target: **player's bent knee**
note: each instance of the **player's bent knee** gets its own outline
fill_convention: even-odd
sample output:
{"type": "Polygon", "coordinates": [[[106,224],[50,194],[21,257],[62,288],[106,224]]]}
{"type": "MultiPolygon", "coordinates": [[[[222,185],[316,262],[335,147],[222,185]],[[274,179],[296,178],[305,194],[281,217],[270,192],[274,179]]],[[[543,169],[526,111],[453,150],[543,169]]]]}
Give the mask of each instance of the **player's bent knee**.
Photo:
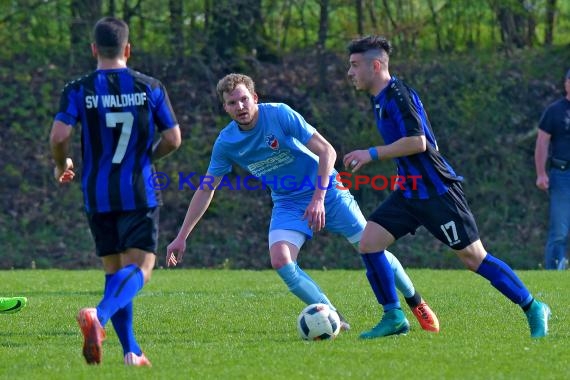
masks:
{"type": "Polygon", "coordinates": [[[478,241],[461,250],[455,252],[468,270],[476,272],[479,267],[486,256],[486,252],[482,246],[478,241]]]}
{"type": "Polygon", "coordinates": [[[468,258],[460,256],[459,256],[461,260],[466,268],[467,269],[473,272],[476,272],[479,267],[480,263],[481,262],[478,263],[474,260],[472,258],[468,258]]]}
{"type": "Polygon", "coordinates": [[[121,259],[123,267],[129,265],[133,264],[139,267],[143,274],[144,282],[145,284],[149,282],[156,262],[156,256],[153,252],[148,252],[135,248],[129,248],[121,255],[121,259]]]}
{"type": "Polygon", "coordinates": [[[379,252],[379,251],[383,250],[383,249],[373,242],[365,240],[361,240],[358,246],[359,252],[364,254],[369,253],[379,252]]]}
{"type": "Polygon", "coordinates": [[[277,257],[273,258],[272,256],[271,260],[271,264],[273,269],[278,270],[282,268],[284,266],[288,264],[292,260],[281,257],[277,257]]]}
{"type": "Polygon", "coordinates": [[[150,280],[152,276],[152,270],[146,271],[148,270],[142,270],[143,274],[144,282],[144,284],[147,284],[150,280]]]}

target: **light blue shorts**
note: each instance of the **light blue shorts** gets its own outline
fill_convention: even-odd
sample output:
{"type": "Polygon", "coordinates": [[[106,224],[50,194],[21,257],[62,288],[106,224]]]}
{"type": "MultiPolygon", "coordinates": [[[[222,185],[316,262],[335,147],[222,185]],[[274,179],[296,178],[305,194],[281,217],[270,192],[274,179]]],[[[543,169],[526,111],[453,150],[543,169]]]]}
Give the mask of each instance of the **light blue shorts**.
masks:
{"type": "MultiPolygon", "coordinates": [[[[352,194],[347,190],[340,190],[335,187],[327,191],[325,199],[325,229],[330,232],[337,233],[343,236],[352,244],[359,242],[366,224],[366,220],[352,194]]],[[[304,197],[296,197],[288,199],[280,199],[274,202],[269,231],[282,229],[297,231],[306,235],[308,239],[312,238],[313,233],[308,224],[308,220],[303,220],[303,215],[312,198],[313,193],[309,193],[304,197]]]]}

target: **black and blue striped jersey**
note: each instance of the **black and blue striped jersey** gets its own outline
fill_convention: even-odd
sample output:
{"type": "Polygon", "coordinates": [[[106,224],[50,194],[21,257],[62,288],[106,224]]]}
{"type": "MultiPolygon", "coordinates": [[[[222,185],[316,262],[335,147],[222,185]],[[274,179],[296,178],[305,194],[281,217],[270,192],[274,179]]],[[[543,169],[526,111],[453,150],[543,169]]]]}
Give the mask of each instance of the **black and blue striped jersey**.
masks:
{"type": "Polygon", "coordinates": [[[394,159],[397,166],[397,175],[404,179],[397,191],[401,191],[406,198],[415,199],[425,199],[446,193],[451,183],[462,180],[440,153],[427,114],[417,93],[396,77],[392,77],[388,85],[378,95],[371,98],[374,114],[378,129],[384,141],[388,145],[404,137],[425,135],[427,148],[425,152],[394,159]]]}
{"type": "Polygon", "coordinates": [[[59,109],[55,119],[72,126],[81,123],[82,171],[82,188],[84,196],[84,204],[87,212],[102,212],[134,210],[158,206],[160,202],[159,195],[149,182],[153,171],[152,160],[152,149],[156,136],[156,131],[161,132],[178,125],[165,88],[160,81],[128,68],[121,69],[97,70],[66,85],[61,96],[59,109]]]}

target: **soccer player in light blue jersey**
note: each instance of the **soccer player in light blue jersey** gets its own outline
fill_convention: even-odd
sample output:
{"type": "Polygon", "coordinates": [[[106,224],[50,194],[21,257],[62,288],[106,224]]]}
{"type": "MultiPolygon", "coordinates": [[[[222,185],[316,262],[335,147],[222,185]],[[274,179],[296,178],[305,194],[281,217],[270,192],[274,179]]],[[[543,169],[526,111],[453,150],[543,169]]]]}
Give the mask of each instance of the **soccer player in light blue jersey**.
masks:
{"type": "MultiPolygon", "coordinates": [[[[221,131],[213,147],[211,159],[206,178],[214,178],[209,185],[200,186],[193,195],[183,223],[177,236],[167,247],[166,260],[168,266],[174,266],[183,259],[188,237],[210,205],[215,189],[231,170],[233,165],[238,165],[259,179],[270,189],[274,205],[269,228],[268,241],[271,264],[293,294],[307,304],[326,303],[336,310],[329,299],[312,278],[298,266],[297,259],[299,252],[305,241],[324,228],[342,235],[353,245],[358,245],[364,229],[366,221],[349,190],[341,190],[334,167],[336,152],[329,142],[322,136],[298,113],[284,103],[259,103],[253,80],[244,74],[230,74],[218,81],[217,92],[225,110],[233,120],[221,131]]],[[[387,252],[395,282],[424,330],[439,332],[439,323],[436,316],[414,287],[397,258],[387,252]]],[[[378,280],[367,276],[376,294],[378,280]]],[[[341,328],[347,330],[351,327],[341,315],[341,328]]]]}

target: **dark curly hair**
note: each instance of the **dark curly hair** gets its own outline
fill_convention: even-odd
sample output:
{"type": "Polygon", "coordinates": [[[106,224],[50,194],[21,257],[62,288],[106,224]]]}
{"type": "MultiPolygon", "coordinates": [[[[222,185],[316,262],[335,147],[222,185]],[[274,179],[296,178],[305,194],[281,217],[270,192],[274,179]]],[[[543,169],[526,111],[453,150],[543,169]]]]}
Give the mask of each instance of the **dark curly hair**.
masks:
{"type": "Polygon", "coordinates": [[[389,56],[392,52],[392,47],[390,42],[386,38],[379,36],[367,36],[352,40],[348,46],[349,55],[352,54],[365,53],[371,50],[376,50],[383,51],[389,56]]]}

